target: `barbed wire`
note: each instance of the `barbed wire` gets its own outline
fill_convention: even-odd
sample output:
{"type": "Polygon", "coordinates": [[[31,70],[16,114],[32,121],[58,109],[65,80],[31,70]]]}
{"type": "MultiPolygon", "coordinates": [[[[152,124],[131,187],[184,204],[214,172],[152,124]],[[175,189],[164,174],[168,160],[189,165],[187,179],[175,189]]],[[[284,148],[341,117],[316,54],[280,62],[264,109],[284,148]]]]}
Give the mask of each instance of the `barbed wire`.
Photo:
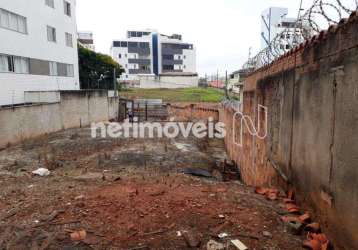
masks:
{"type": "Polygon", "coordinates": [[[314,0],[312,5],[302,15],[302,5],[299,10],[297,20],[286,27],[271,40],[266,48],[262,50],[255,56],[251,58],[243,65],[243,69],[249,69],[254,70],[270,64],[274,60],[281,56],[288,51],[296,47],[303,42],[317,34],[322,30],[327,28],[333,24],[337,24],[341,19],[350,15],[354,11],[358,10],[358,0],[348,0],[348,5],[341,0],[314,0]]]}

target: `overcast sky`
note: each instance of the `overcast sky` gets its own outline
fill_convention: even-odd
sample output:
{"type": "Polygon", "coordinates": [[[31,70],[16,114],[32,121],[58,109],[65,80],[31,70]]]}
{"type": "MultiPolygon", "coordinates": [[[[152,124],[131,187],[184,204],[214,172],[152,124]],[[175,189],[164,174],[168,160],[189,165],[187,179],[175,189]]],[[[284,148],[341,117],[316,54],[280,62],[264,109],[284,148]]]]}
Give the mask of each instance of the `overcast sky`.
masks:
{"type": "MultiPolygon", "coordinates": [[[[178,33],[183,35],[184,42],[193,43],[197,49],[197,70],[200,75],[213,74],[218,69],[223,74],[227,68],[229,72],[240,68],[247,59],[249,48],[252,47],[254,53],[260,49],[260,36],[261,22],[260,15],[263,10],[272,6],[289,8],[289,16],[296,17],[299,6],[299,0],[179,0],[77,0],[77,22],[79,31],[87,30],[93,32],[97,51],[108,54],[112,40],[125,38],[127,30],[144,29],[155,29],[164,34],[178,33]]],[[[313,0],[304,0],[306,6],[313,0]]]]}

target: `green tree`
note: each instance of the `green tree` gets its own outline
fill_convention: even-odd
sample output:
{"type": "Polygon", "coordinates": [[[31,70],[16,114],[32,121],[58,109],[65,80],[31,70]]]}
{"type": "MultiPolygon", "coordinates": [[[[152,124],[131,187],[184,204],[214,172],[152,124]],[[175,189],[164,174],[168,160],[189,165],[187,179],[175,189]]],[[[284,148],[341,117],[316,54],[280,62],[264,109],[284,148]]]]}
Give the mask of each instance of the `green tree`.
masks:
{"type": "Polygon", "coordinates": [[[123,68],[109,56],[99,53],[94,52],[79,45],[78,47],[79,63],[79,71],[80,83],[81,89],[115,89],[115,82],[113,78],[115,70],[116,79],[124,72],[123,68]]]}

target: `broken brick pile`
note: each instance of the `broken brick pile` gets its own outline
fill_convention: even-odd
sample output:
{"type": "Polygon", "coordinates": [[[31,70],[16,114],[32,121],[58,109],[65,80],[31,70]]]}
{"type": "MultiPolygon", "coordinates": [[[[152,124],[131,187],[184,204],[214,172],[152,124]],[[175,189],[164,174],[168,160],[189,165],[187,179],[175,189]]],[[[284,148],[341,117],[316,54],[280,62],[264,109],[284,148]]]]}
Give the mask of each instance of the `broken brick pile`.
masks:
{"type": "Polygon", "coordinates": [[[255,190],[256,193],[266,196],[267,199],[272,201],[277,200],[282,202],[282,207],[286,210],[281,213],[286,215],[281,216],[281,220],[285,223],[286,229],[293,234],[300,235],[305,231],[307,235],[307,239],[303,243],[303,247],[313,250],[327,250],[332,246],[330,242],[325,234],[321,232],[320,224],[317,222],[313,222],[309,213],[307,212],[302,213],[300,207],[295,203],[293,190],[288,191],[287,197],[281,197],[279,194],[279,190],[275,188],[267,188],[257,187],[255,190]]]}

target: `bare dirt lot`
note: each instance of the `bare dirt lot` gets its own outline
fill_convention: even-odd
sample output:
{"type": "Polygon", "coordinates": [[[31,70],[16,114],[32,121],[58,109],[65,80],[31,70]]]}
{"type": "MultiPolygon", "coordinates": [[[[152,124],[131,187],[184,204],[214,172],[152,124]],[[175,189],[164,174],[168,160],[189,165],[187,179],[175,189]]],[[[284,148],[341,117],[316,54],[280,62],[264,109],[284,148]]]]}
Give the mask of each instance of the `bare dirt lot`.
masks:
{"type": "Polygon", "coordinates": [[[181,138],[177,139],[91,139],[89,128],[62,131],[17,145],[0,151],[0,249],[207,249],[207,243],[211,240],[221,243],[228,249],[237,249],[226,244],[232,239],[238,239],[250,249],[301,249],[302,239],[287,232],[280,219],[282,207],[278,201],[270,201],[254,193],[254,188],[244,186],[238,181],[221,182],[221,178],[200,178],[182,173],[187,168],[200,169],[205,172],[212,174],[217,163],[224,161],[226,157],[222,140],[208,139],[181,138]],[[49,169],[52,174],[43,177],[32,175],[32,171],[41,167],[49,169]],[[220,233],[225,233],[229,236],[218,238],[220,233]]]}

